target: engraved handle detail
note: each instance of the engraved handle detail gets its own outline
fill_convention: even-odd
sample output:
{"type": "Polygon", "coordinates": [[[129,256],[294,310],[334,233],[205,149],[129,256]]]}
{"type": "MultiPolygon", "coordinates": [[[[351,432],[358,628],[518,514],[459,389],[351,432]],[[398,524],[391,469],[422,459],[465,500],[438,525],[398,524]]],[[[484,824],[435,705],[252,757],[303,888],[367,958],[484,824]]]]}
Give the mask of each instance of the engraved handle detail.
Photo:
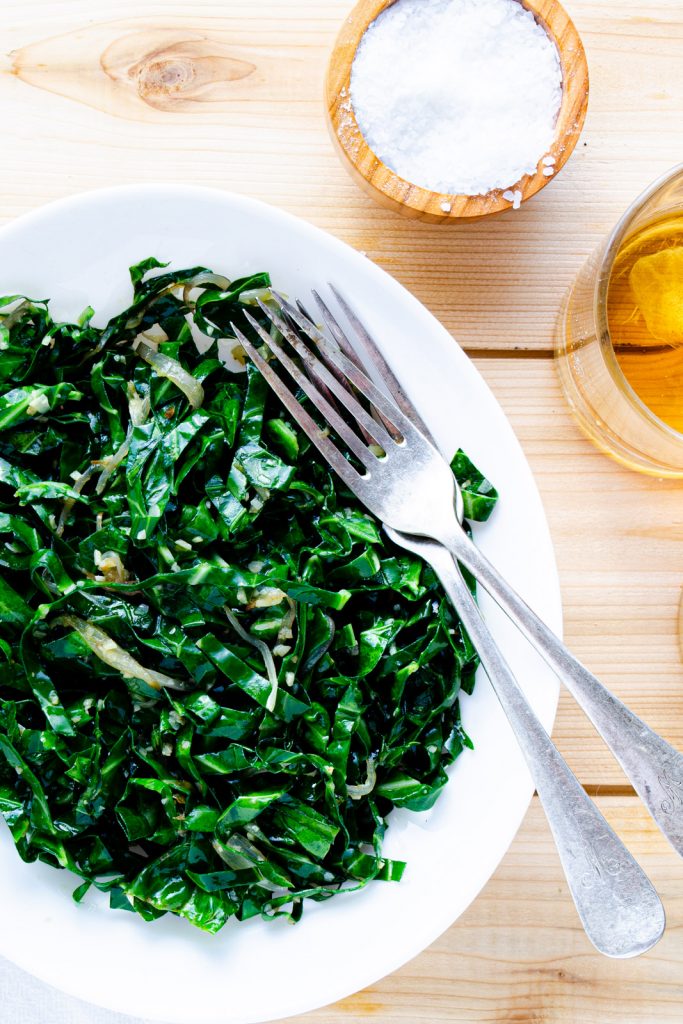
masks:
{"type": "Polygon", "coordinates": [[[469,569],[523,633],[572,694],[607,744],[660,829],[678,853],[683,857],[683,756],[641,720],[576,659],[560,640],[488,561],[463,530],[457,528],[448,539],[448,546],[455,558],[469,569]]]}
{"type": "Polygon", "coordinates": [[[677,810],[683,809],[683,756],[678,755],[678,757],[665,760],[660,764],[657,778],[662,790],[666,794],[660,805],[661,811],[668,816],[675,814],[677,810]]]}
{"type": "Polygon", "coordinates": [[[386,530],[398,544],[420,555],[432,564],[479,654],[482,664],[514,731],[531,773],[553,834],[570,890],[587,935],[600,952],[613,957],[635,956],[652,947],[662,935],[665,923],[663,907],[650,881],[589,798],[559,753],[531,708],[489,631],[451,555],[441,544],[411,538],[386,530]]]}
{"type": "MultiPolygon", "coordinates": [[[[583,852],[587,865],[587,869],[580,879],[582,886],[587,889],[593,889],[597,883],[604,882],[606,874],[614,879],[622,872],[624,865],[618,851],[611,848],[601,857],[595,843],[585,839],[583,846],[583,852]]],[[[621,898],[618,889],[616,898],[621,898]]]]}

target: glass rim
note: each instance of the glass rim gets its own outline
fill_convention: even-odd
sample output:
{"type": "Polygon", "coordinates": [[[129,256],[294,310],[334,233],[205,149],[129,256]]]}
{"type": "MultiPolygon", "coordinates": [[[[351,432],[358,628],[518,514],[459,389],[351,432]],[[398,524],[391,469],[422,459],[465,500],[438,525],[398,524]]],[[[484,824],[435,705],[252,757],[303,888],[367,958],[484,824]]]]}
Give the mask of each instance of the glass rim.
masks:
{"type": "Polygon", "coordinates": [[[607,320],[607,300],[612,271],[617,254],[634,218],[644,205],[654,197],[673,180],[679,177],[683,179],[683,163],[679,163],[659,177],[637,196],[622,215],[608,236],[600,263],[594,297],[594,313],[600,347],[608,370],[617,386],[637,412],[671,441],[683,444],[683,434],[657,416],[637,394],[621,368],[614,350],[607,320]]]}

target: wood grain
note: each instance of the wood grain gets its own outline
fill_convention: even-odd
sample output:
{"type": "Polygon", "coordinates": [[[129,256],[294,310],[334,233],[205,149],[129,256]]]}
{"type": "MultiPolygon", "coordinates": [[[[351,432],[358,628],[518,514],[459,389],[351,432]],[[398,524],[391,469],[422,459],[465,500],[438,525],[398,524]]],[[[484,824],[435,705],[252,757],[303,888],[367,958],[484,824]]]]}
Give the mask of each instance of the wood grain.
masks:
{"type": "Polygon", "coordinates": [[[680,882],[680,863],[634,797],[602,797],[598,805],[654,881],[666,907],[669,928],[658,946],[637,960],[613,961],[596,955],[580,928],[541,809],[536,799],[521,830],[497,873],[462,918],[423,954],[395,974],[337,1005],[296,1019],[296,1024],[392,1024],[403,1022],[419,1024],[607,1024],[679,1024],[683,1018],[683,888],[680,882]]]}
{"type": "Polygon", "coordinates": [[[37,40],[11,54],[11,73],[23,83],[85,105],[103,114],[132,121],[165,123],[164,114],[182,114],[184,124],[194,124],[195,115],[229,115],[240,102],[267,107],[280,104],[285,89],[292,103],[315,94],[317,83],[304,47],[275,54],[267,47],[236,44],[228,27],[194,28],[191,23],[159,26],[142,20],[89,25],[78,31],[37,40]]]}
{"type": "MultiPolygon", "coordinates": [[[[396,0],[360,0],[343,24],[331,55],[326,78],[326,100],[330,131],[341,157],[352,177],[380,205],[410,218],[434,224],[476,220],[509,210],[512,204],[504,192],[517,189],[521,203],[535,195],[551,181],[540,159],[536,172],[508,185],[507,189],[494,189],[484,195],[443,194],[431,191],[398,176],[369,147],[357,122],[351,99],[351,74],[358,47],[370,24],[393,4],[396,0]]],[[[554,173],[559,173],[575,148],[586,117],[589,90],[588,71],[584,47],[573,23],[559,0],[521,0],[555,42],[561,63],[563,83],[562,98],[553,141],[546,154],[554,158],[554,173]]]]}
{"type": "Polygon", "coordinates": [[[95,187],[139,181],[195,181],[257,196],[311,220],[364,251],[407,285],[469,349],[548,349],[552,344],[554,320],[562,297],[581,263],[635,195],[683,153],[683,9],[677,0],[566,0],[565,5],[585,43],[591,76],[591,104],[582,139],[562,174],[529,203],[494,220],[456,227],[409,222],[377,206],[352,183],[334,152],[325,124],[322,83],[333,42],[354,0],[198,0],[190,6],[179,0],[4,0],[0,74],[0,111],[3,123],[3,157],[0,193],[0,221],[6,221],[53,198],[95,187]],[[168,96],[153,88],[152,104],[139,97],[138,81],[160,82],[149,70],[159,48],[178,62],[177,46],[194,42],[220,56],[217,75],[200,88],[171,67],[168,96]],[[257,67],[244,78],[226,79],[225,58],[257,67]],[[100,63],[105,53],[117,55],[113,80],[100,63]],[[118,62],[131,48],[129,63],[118,62]]]}
{"type": "MultiPolygon", "coordinates": [[[[542,497],[556,551],[565,615],[565,639],[573,651],[616,693],[652,726],[683,750],[683,667],[677,635],[678,608],[683,584],[683,483],[663,481],[632,472],[605,457],[584,438],[571,418],[559,388],[552,359],[479,359],[475,362],[506,411],[532,466],[542,497]]],[[[554,736],[585,785],[620,785],[627,780],[572,699],[563,693],[554,736]]]]}

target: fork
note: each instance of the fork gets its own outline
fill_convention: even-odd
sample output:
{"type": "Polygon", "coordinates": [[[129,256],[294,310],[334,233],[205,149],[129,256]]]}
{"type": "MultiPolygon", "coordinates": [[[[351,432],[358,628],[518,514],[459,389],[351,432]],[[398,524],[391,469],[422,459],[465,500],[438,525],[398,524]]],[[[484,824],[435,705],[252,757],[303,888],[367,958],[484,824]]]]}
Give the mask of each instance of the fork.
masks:
{"type": "Polygon", "coordinates": [[[486,625],[449,550],[452,535],[461,528],[454,511],[455,483],[449,466],[436,449],[392,400],[383,395],[358,366],[322,336],[316,340],[324,361],[315,354],[286,320],[263,303],[258,303],[278,332],[274,337],[251,316],[244,314],[261,341],[311,402],[360,466],[360,470],[344,455],[326,429],[321,428],[274,369],[239,328],[232,324],[235,336],[288,411],[337,474],[375,516],[398,533],[430,538],[427,542],[406,535],[399,542],[422,553],[429,547],[428,559],[433,564],[475,647],[524,755],[550,825],[574,902],[588,937],[600,952],[613,957],[635,956],[646,951],[661,937],[665,924],[664,910],[651,882],[605,820],[564,761],[531,708],[486,625]],[[375,418],[355,396],[365,396],[379,416],[375,418]],[[287,341],[305,369],[286,350],[279,337],[287,341]],[[339,409],[351,416],[359,428],[354,431],[339,409]]]}
{"type": "MultiPolygon", "coordinates": [[[[469,569],[546,661],[582,708],[617,760],[656,823],[678,854],[683,857],[683,756],[636,715],[601,683],[566,647],[485,557],[463,529],[456,534],[457,543],[451,550],[455,560],[469,569]]],[[[428,428],[406,395],[370,333],[346,300],[334,286],[329,286],[352,328],[366,360],[378,373],[401,410],[436,447],[428,428]]],[[[336,342],[349,359],[359,364],[358,353],[323,299],[314,292],[325,323],[336,342]]],[[[322,336],[304,307],[299,304],[297,309],[280,296],[275,295],[285,311],[316,342],[322,336]]],[[[458,484],[455,480],[457,521],[462,525],[464,506],[458,484]]],[[[397,544],[407,547],[406,538],[389,528],[387,532],[397,544]]],[[[418,553],[431,562],[430,549],[418,553]]],[[[417,537],[410,540],[410,550],[416,551],[417,537]]]]}

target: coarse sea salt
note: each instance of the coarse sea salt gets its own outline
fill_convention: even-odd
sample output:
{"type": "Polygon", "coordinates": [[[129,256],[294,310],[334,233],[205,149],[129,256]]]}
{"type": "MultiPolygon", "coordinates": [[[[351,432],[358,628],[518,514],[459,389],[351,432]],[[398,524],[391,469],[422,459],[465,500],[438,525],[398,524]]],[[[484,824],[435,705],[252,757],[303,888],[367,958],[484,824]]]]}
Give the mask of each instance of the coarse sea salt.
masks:
{"type": "Polygon", "coordinates": [[[350,99],[359,128],[373,152],[399,176],[424,188],[441,193],[475,195],[515,185],[525,174],[533,174],[551,145],[562,96],[562,73],[557,49],[552,39],[517,0],[398,0],[369,26],[358,48],[352,69],[350,99]]]}
{"type": "Polygon", "coordinates": [[[507,190],[502,193],[502,198],[511,203],[514,210],[520,209],[522,197],[522,192],[518,190],[507,190]]]}

